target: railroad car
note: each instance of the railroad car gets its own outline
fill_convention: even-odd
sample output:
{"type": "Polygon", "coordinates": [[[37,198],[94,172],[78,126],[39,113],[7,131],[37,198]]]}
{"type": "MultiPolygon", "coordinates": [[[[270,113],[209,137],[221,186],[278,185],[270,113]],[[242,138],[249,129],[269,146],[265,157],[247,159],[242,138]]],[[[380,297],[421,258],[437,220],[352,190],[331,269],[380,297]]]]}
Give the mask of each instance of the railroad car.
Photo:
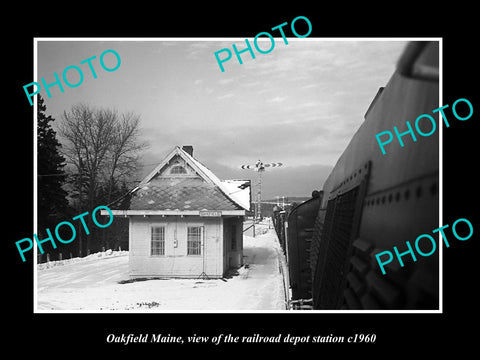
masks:
{"type": "Polygon", "coordinates": [[[312,192],[312,198],[291,208],[288,214],[287,220],[285,223],[285,241],[286,257],[289,274],[289,281],[291,292],[291,300],[310,299],[312,296],[312,281],[310,259],[310,250],[316,216],[317,216],[322,194],[318,191],[312,192]]]}
{"type": "Polygon", "coordinates": [[[418,116],[428,113],[436,119],[438,128],[443,125],[437,113],[431,112],[439,107],[439,43],[420,41],[408,44],[397,64],[397,68],[385,87],[380,88],[366,112],[363,122],[338,160],[323,186],[323,196],[315,222],[310,255],[313,305],[315,309],[439,309],[439,262],[438,251],[430,257],[421,258],[414,262],[405,255],[403,268],[397,261],[386,266],[387,271],[385,275],[381,273],[374,254],[397,247],[400,252],[406,251],[405,240],[415,241],[416,237],[439,227],[439,131],[427,137],[417,136],[417,142],[408,134],[402,136],[403,146],[397,141],[386,146],[383,154],[375,137],[378,133],[388,130],[392,132],[395,125],[401,134],[407,131],[406,122],[414,123],[418,116]]]}

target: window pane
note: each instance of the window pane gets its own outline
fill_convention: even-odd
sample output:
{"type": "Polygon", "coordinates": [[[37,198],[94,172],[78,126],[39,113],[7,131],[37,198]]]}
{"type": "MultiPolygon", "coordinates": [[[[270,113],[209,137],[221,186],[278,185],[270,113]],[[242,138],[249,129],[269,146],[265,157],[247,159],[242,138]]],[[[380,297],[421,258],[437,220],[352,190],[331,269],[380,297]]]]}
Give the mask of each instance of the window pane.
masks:
{"type": "Polygon", "coordinates": [[[187,230],[187,255],[201,255],[201,241],[202,227],[196,226],[198,227],[188,227],[187,230]]]}
{"type": "Polygon", "coordinates": [[[171,168],[170,174],[185,174],[187,173],[185,168],[182,166],[178,165],[171,168]]]}
{"type": "Polygon", "coordinates": [[[165,227],[152,227],[151,230],[151,255],[164,255],[165,253],[165,227]]]}

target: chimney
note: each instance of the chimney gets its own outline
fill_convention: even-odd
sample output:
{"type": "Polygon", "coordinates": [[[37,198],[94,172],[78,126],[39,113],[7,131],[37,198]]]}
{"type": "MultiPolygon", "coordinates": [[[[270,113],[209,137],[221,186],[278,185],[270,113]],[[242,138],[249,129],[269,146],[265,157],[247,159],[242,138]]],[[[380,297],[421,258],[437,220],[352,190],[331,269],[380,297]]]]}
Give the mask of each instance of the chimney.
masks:
{"type": "Polygon", "coordinates": [[[184,145],[183,147],[182,145],[182,150],[189,154],[189,155],[193,157],[193,146],[189,145],[184,145]]]}

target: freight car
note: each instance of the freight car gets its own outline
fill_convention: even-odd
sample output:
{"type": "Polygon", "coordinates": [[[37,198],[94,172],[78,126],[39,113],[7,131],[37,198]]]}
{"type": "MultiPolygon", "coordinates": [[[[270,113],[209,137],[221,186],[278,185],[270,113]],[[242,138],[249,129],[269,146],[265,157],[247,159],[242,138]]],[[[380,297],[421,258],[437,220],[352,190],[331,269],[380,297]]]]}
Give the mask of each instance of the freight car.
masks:
{"type": "Polygon", "coordinates": [[[288,212],[288,216],[284,226],[284,242],[289,273],[289,280],[291,291],[291,300],[310,299],[312,296],[312,281],[310,259],[310,250],[316,216],[317,216],[321,198],[321,192],[317,191],[312,191],[312,198],[302,203],[292,207],[288,212]]]}
{"type": "MultiPolygon", "coordinates": [[[[439,42],[421,42],[409,43],[397,64],[396,70],[384,88],[380,89],[366,112],[364,121],[340,157],[323,186],[323,196],[315,222],[310,253],[310,261],[312,269],[312,293],[314,309],[439,309],[439,263],[438,254],[414,262],[408,259],[408,254],[403,257],[406,266],[400,266],[397,261],[387,265],[388,271],[386,275],[381,274],[374,255],[397,245],[400,252],[406,252],[405,240],[413,242],[419,234],[429,233],[439,226],[439,140],[438,131],[430,137],[421,137],[415,142],[406,127],[406,119],[412,123],[422,114],[430,114],[439,107],[439,42]],[[384,156],[375,138],[376,134],[396,127],[405,145],[393,142],[384,156]]],[[[436,113],[437,126],[442,126],[436,113]]]]}

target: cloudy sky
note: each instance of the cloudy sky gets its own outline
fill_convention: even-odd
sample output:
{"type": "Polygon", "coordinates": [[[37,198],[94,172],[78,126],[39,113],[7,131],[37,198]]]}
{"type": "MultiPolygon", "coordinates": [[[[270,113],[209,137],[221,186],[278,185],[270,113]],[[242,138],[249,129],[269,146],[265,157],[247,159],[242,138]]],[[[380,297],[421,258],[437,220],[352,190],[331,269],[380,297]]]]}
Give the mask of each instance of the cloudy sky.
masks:
{"type": "MultiPolygon", "coordinates": [[[[221,72],[214,55],[215,51],[237,45],[238,49],[245,48],[245,38],[225,39],[164,39],[153,41],[124,40],[120,41],[37,40],[37,82],[43,77],[48,84],[54,81],[53,73],[57,72],[60,77],[66,66],[75,65],[83,69],[84,77],[82,84],[74,89],[64,85],[64,94],[56,86],[51,88],[51,99],[42,89],[48,112],[60,123],[63,111],[80,102],[99,107],[115,108],[120,112],[132,111],[141,117],[141,136],[150,145],[142,157],[143,169],[139,179],[154,168],[175,145],[193,145],[195,157],[223,179],[256,179],[256,173],[240,169],[241,164],[254,164],[259,158],[264,162],[282,162],[285,166],[267,171],[264,176],[262,198],[273,198],[277,195],[304,196],[321,187],[336,161],[363,120],[364,115],[379,87],[385,86],[394,71],[396,62],[406,44],[406,41],[348,41],[339,39],[291,38],[286,46],[281,38],[275,38],[275,47],[269,54],[260,54],[254,49],[256,58],[252,59],[248,52],[241,54],[244,64],[240,65],[234,54],[230,60],[224,63],[225,72],[221,72]],[[105,72],[99,64],[100,53],[109,49],[115,50],[121,56],[121,65],[115,72],[105,72]],[[94,79],[87,65],[79,62],[96,55],[92,63],[99,78],[94,79]]],[[[116,65],[111,53],[104,57],[108,67],[116,65]]],[[[270,48],[270,40],[266,38],[267,43],[258,42],[263,50],[270,48]]],[[[74,84],[76,75],[73,69],[69,74],[69,80],[74,84]]]]}

